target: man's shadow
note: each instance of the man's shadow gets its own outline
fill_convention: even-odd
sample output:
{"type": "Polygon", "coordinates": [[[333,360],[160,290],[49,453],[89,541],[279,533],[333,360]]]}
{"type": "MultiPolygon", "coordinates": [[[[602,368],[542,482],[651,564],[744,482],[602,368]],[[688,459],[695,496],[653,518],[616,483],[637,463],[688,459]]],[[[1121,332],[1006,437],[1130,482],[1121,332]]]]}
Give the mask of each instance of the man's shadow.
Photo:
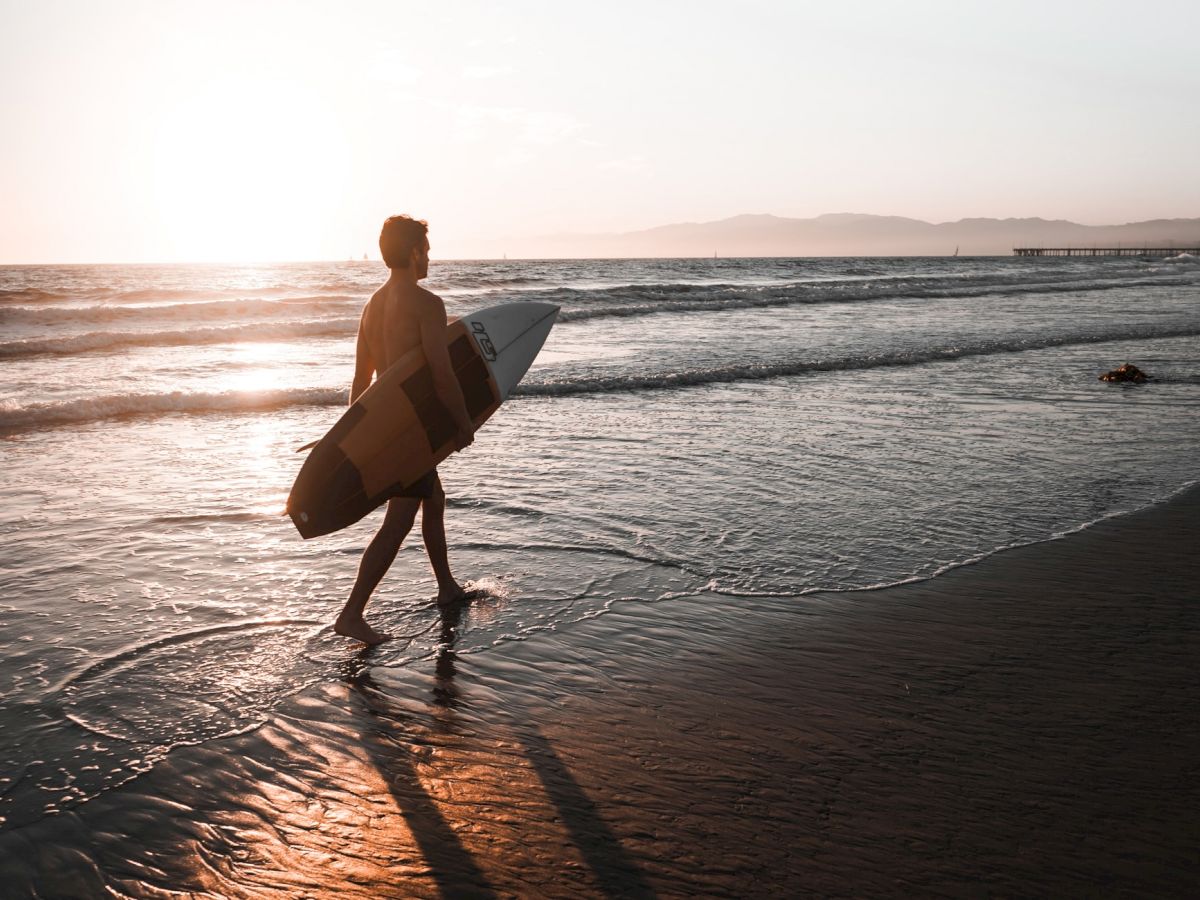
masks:
{"type": "MultiPolygon", "coordinates": [[[[365,744],[375,767],[388,787],[396,806],[412,834],[443,896],[481,898],[497,896],[482,871],[442,814],[436,802],[425,789],[404,742],[396,742],[397,727],[402,715],[387,702],[387,694],[371,676],[370,657],[374,647],[365,647],[346,664],[343,677],[361,699],[378,740],[367,740],[365,744]]],[[[442,611],[442,646],[435,666],[440,686],[442,666],[448,666],[449,674],[444,678],[450,687],[444,696],[436,686],[434,704],[452,707],[456,701],[453,685],[453,660],[445,649],[448,635],[453,643],[463,604],[456,604],[459,608],[452,612],[442,611]]]]}
{"type": "MultiPolygon", "coordinates": [[[[394,748],[398,714],[387,702],[387,695],[371,677],[369,662],[371,648],[363,649],[348,668],[346,681],[358,692],[376,723],[376,732],[389,740],[368,742],[372,760],[383,777],[427,861],[439,887],[446,896],[496,896],[485,877],[424,788],[405,751],[383,752],[383,747],[394,748]]],[[[625,849],[531,715],[523,715],[512,696],[507,706],[517,736],[523,744],[529,761],[572,840],[595,877],[602,892],[609,897],[652,897],[657,896],[625,849]]],[[[459,636],[462,616],[473,596],[439,609],[440,641],[434,664],[435,677],[431,701],[440,731],[454,730],[454,712],[464,701],[456,681],[458,656],[454,648],[459,636]]]]}

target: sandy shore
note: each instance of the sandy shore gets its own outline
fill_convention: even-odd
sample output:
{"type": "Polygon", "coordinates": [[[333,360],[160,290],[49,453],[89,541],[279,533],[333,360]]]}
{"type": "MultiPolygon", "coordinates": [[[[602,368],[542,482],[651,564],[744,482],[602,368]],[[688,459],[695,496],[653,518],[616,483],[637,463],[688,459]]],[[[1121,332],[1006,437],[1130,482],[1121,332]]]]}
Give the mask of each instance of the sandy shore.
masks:
{"type": "Polygon", "coordinates": [[[708,595],[661,602],[620,604],[601,617],[475,655],[453,652],[454,621],[444,622],[447,649],[439,659],[395,670],[372,665],[370,653],[352,654],[325,685],[287,702],[268,725],[245,736],[177,750],[147,774],[72,811],[0,833],[0,895],[95,896],[109,889],[146,897],[170,890],[250,897],[573,896],[1196,895],[1200,883],[1200,490],[1194,488],[1165,505],[1102,523],[1068,538],[1000,554],[926,582],[873,592],[765,600],[708,595]]]}

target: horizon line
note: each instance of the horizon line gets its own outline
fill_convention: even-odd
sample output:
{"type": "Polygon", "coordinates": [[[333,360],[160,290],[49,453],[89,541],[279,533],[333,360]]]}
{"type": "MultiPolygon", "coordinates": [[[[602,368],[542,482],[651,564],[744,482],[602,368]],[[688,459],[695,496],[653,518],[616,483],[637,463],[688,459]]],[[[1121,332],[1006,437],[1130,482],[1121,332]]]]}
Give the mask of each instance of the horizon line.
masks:
{"type": "MultiPolygon", "coordinates": [[[[1164,223],[1200,222],[1200,217],[1177,216],[1093,225],[1066,219],[1047,219],[1040,216],[968,216],[953,220],[935,222],[906,215],[846,212],[829,212],[807,217],[781,215],[766,212],[736,214],[702,221],[678,221],[623,231],[593,232],[564,232],[509,238],[513,244],[566,241],[580,243],[642,236],[648,233],[676,228],[699,228],[719,225],[741,219],[771,219],[783,222],[812,223],[825,219],[849,218],[901,220],[937,228],[968,223],[990,222],[999,225],[1025,222],[1072,226],[1085,229],[1116,229],[1164,223]]],[[[48,261],[0,262],[6,268],[49,266],[234,266],[354,263],[371,262],[382,264],[382,259],[374,258],[359,259],[355,253],[345,258],[338,257],[186,259],[177,257],[148,260],[96,261],[48,261]]],[[[697,259],[713,258],[707,255],[647,254],[625,255],[600,254],[503,256],[499,257],[485,255],[435,256],[431,262],[571,261],[697,259]]],[[[840,253],[780,254],[776,253],[728,255],[720,258],[733,259],[938,258],[952,254],[866,252],[862,253],[840,253]]],[[[497,244],[506,239],[476,237],[456,243],[497,244]]],[[[976,257],[1003,257],[1015,250],[1015,246],[1009,250],[969,254],[976,257]]],[[[896,235],[896,242],[905,239],[896,235]]]]}
{"type": "MultiPolygon", "coordinates": [[[[887,258],[928,259],[955,258],[953,254],[861,253],[857,254],[802,254],[798,255],[754,254],[704,256],[657,255],[617,256],[539,256],[519,257],[451,256],[430,258],[430,264],[472,262],[548,262],[670,260],[799,259],[826,259],[887,258]]],[[[0,268],[133,266],[262,266],[316,264],[367,264],[384,268],[382,260],[311,258],[305,259],[188,260],[124,261],[24,262],[0,262],[0,268]]],[[[960,254],[957,258],[1007,258],[1010,253],[975,253],[964,256],[960,254]]]]}

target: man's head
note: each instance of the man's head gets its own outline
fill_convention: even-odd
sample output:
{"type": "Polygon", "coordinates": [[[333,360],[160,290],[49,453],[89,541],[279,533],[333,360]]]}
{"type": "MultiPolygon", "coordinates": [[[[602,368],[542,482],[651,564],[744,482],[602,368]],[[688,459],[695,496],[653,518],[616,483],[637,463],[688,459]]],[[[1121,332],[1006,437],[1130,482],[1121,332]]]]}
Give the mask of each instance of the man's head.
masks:
{"type": "Polygon", "coordinates": [[[406,215],[391,216],[386,220],[381,231],[379,243],[383,259],[389,269],[408,269],[411,263],[415,263],[415,277],[419,280],[428,275],[428,254],[429,244],[427,238],[428,225],[424,220],[416,220],[406,215]]]}

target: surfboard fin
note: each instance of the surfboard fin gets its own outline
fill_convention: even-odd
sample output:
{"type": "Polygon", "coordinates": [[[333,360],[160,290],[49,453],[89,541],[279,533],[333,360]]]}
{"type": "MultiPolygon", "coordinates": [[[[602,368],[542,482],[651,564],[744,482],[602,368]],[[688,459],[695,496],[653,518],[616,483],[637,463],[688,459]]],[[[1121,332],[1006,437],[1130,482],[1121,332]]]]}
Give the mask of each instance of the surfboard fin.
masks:
{"type": "Polygon", "coordinates": [[[315,440],[298,448],[293,452],[297,453],[312,449],[320,440],[315,440]]]}

